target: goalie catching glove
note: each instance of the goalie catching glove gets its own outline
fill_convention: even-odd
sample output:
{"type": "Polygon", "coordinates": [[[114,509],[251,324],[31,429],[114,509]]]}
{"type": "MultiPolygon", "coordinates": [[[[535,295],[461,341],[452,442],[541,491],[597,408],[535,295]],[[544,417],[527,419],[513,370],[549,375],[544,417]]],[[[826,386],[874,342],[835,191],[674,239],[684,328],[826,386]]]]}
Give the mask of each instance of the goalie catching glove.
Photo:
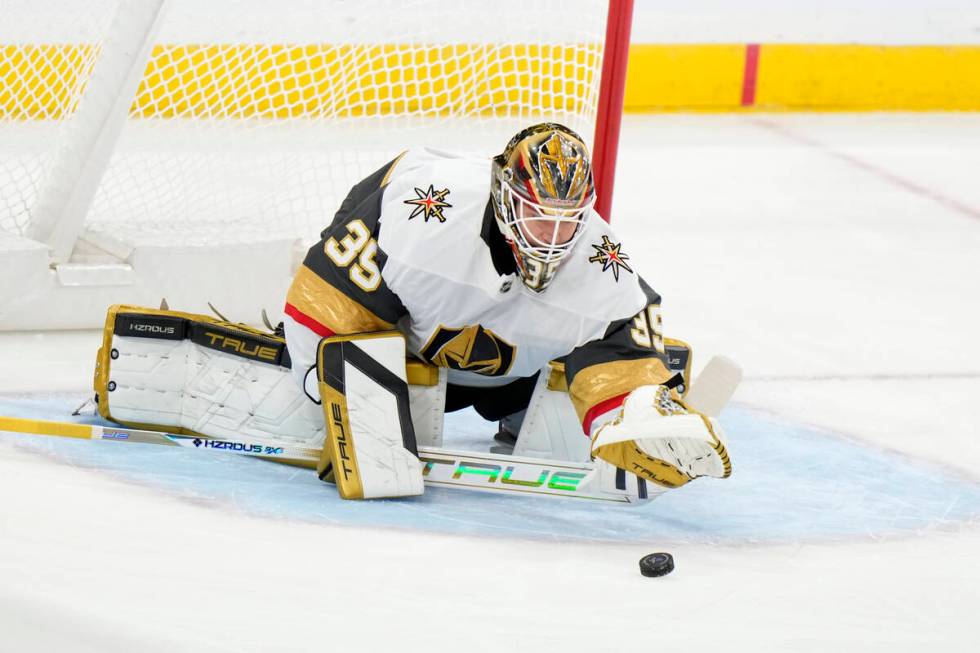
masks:
{"type": "Polygon", "coordinates": [[[707,476],[726,479],[731,473],[731,465],[717,421],[689,408],[665,386],[648,385],[638,388],[629,394],[616,418],[597,428],[592,439],[592,456],[615,467],[616,486],[624,485],[626,473],[636,476],[640,498],[645,498],[647,480],[664,489],[679,487],[698,477],[707,476]]]}

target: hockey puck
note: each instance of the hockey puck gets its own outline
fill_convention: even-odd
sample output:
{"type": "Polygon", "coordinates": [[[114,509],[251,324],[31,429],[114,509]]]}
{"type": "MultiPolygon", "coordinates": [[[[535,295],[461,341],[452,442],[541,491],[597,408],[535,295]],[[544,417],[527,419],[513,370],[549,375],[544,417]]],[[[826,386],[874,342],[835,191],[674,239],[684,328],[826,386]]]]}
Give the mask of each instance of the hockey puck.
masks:
{"type": "Polygon", "coordinates": [[[668,574],[674,570],[674,562],[671,554],[663,552],[658,552],[647,555],[641,558],[639,562],[640,571],[643,576],[650,577],[660,577],[668,574]]]}

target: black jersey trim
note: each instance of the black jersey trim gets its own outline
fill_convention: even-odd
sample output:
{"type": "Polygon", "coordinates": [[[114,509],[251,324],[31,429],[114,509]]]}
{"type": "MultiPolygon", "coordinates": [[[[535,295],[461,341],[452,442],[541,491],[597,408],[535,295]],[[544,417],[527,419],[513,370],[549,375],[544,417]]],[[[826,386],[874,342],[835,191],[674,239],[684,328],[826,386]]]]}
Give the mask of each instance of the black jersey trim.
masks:
{"type": "Polygon", "coordinates": [[[502,276],[517,273],[517,268],[512,249],[498,228],[492,203],[492,199],[488,199],[484,213],[480,236],[489,249],[492,262],[497,273],[502,276]]]}

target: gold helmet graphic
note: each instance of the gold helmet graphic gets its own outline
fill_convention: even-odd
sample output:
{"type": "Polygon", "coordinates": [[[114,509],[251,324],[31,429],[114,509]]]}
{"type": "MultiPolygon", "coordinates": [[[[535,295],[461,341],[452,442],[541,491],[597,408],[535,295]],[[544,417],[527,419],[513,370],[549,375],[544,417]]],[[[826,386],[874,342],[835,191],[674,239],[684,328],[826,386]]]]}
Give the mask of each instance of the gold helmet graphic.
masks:
{"type": "Polygon", "coordinates": [[[493,158],[491,192],[498,226],[514,251],[519,273],[525,286],[536,292],[542,292],[552,280],[562,260],[570,251],[581,234],[595,199],[594,187],[589,152],[581,138],[567,127],[554,123],[541,123],[527,128],[513,137],[502,154],[493,158]]]}

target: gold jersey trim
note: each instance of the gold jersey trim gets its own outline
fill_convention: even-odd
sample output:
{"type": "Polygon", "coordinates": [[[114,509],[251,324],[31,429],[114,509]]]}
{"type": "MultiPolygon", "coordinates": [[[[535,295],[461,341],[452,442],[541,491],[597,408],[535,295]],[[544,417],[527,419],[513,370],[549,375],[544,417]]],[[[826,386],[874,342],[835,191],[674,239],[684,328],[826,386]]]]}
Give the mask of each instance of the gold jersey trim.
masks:
{"type": "Polygon", "coordinates": [[[614,361],[592,365],[581,370],[575,375],[569,388],[570,397],[580,421],[584,421],[586,415],[592,407],[604,401],[630,392],[643,385],[660,385],[668,381],[674,374],[660,359],[651,357],[639,359],[614,361]]]}
{"type": "Polygon", "coordinates": [[[390,181],[392,175],[396,167],[403,157],[407,154],[408,150],[406,150],[399,154],[392,162],[382,180],[379,187],[383,187],[387,185],[390,181]]]}
{"type": "Polygon", "coordinates": [[[287,294],[287,303],[336,334],[357,333],[391,330],[395,325],[384,320],[324,280],[306,265],[301,265],[287,294]]]}

